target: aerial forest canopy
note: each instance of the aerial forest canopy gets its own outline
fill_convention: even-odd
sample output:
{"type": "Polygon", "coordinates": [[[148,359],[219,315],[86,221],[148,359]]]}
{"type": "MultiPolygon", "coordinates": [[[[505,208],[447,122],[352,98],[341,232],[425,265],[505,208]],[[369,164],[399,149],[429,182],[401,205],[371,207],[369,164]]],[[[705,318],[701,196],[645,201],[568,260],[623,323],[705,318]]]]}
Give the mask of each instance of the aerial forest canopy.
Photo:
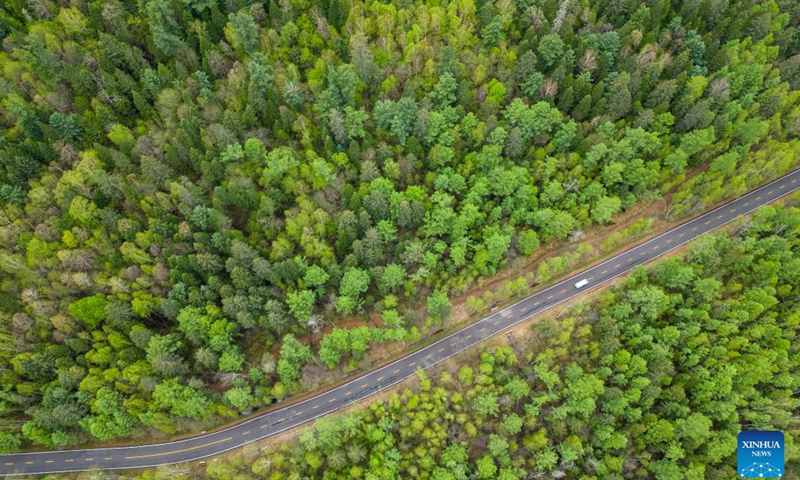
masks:
{"type": "Polygon", "coordinates": [[[16,450],[23,441],[46,448],[122,438],[157,429],[169,434],[235,415],[298,391],[306,364],[335,368],[345,357],[360,358],[372,343],[403,339],[420,321],[413,306],[421,302],[432,320],[441,321],[452,307],[449,299],[499,271],[511,258],[534,254],[542,243],[567,239],[588,226],[605,224],[637,203],[657,198],[699,171],[694,194],[676,193],[675,215],[693,214],[722,197],[793,167],[800,143],[800,4],[794,0],[560,0],[440,1],[274,0],[4,0],[0,6],[0,358],[0,450],[16,450]],[[305,341],[309,334],[363,312],[381,312],[382,324],[334,330],[315,346],[305,341]]]}

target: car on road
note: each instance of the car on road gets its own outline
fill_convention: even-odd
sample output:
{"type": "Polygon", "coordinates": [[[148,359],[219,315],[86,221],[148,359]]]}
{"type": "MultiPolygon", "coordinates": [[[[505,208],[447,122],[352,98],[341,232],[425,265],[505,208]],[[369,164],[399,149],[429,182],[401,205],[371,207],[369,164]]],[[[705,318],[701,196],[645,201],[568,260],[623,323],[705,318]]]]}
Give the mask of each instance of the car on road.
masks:
{"type": "Polygon", "coordinates": [[[583,287],[589,283],[587,279],[583,279],[575,283],[575,288],[578,289],[582,288],[583,287]]]}

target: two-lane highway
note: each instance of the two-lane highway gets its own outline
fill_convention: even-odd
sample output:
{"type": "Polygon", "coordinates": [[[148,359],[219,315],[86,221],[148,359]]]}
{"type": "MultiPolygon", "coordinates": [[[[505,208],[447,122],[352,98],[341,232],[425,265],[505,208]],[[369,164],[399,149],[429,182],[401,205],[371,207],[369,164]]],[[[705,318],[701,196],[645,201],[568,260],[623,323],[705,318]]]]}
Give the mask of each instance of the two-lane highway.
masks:
{"type": "Polygon", "coordinates": [[[631,249],[522,300],[413,353],[340,386],[311,398],[216,432],[174,442],[138,446],[24,453],[0,456],[0,475],[55,473],[93,469],[130,469],[190,461],[218,454],[273,435],[349,405],[408,378],[419,368],[424,368],[446,359],[480,341],[621,275],[628,271],[731,221],[800,188],[800,169],[769,184],[685,223],[631,249]],[[578,288],[574,284],[582,280],[588,281],[585,286],[578,288]]]}

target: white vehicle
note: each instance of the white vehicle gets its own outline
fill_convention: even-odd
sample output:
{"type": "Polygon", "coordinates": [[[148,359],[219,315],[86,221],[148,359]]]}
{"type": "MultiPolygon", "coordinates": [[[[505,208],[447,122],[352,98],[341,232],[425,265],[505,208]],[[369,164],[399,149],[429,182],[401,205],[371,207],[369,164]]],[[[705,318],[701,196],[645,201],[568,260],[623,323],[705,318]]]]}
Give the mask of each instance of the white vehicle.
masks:
{"type": "Polygon", "coordinates": [[[587,279],[583,279],[575,283],[575,288],[578,289],[582,288],[583,287],[589,283],[587,279]]]}

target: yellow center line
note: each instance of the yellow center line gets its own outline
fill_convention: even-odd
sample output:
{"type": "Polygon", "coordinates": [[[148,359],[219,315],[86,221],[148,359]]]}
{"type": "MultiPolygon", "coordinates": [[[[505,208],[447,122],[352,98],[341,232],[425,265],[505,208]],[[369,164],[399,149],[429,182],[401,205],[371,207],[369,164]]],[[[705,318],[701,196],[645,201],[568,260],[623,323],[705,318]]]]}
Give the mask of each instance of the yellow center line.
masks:
{"type": "Polygon", "coordinates": [[[710,221],[707,221],[703,224],[707,225],[711,223],[710,221]]]}
{"type": "Polygon", "coordinates": [[[345,396],[348,396],[352,394],[352,390],[347,392],[346,391],[345,396]]]}
{"type": "Polygon", "coordinates": [[[65,460],[65,462],[70,463],[74,462],[74,459],[69,459],[65,460]]]}
{"type": "Polygon", "coordinates": [[[30,465],[34,463],[33,461],[29,461],[25,462],[26,465],[30,465]]]}
{"type": "Polygon", "coordinates": [[[126,459],[130,459],[145,458],[161,456],[170,455],[195,450],[217,444],[229,441],[233,439],[233,437],[228,437],[223,439],[208,443],[197,446],[179,450],[152,454],[133,456],[129,456],[123,457],[126,459]]]}
{"type": "Polygon", "coordinates": [[[546,298],[549,300],[553,298],[553,295],[551,295],[546,298]]]}
{"type": "Polygon", "coordinates": [[[607,270],[605,270],[601,272],[601,274],[605,274],[609,271],[607,270]]]}
{"type": "Polygon", "coordinates": [[[775,191],[773,190],[767,192],[768,195],[773,193],[775,191]]]}
{"type": "Polygon", "coordinates": [[[721,214],[719,215],[715,218],[719,219],[723,217],[723,215],[721,214]]]}
{"type": "Polygon", "coordinates": [[[656,250],[660,248],[660,247],[661,246],[657,245],[655,246],[654,246],[653,250],[656,250]]]}
{"type": "Polygon", "coordinates": [[[564,289],[559,293],[565,293],[567,290],[568,289],[564,289]]]}
{"type": "Polygon", "coordinates": [[[45,463],[53,463],[53,460],[46,460],[45,463]]]}
{"type": "Polygon", "coordinates": [[[541,302],[536,302],[534,305],[534,307],[539,305],[541,302]]]}
{"type": "Polygon", "coordinates": [[[271,426],[268,424],[264,424],[266,425],[263,425],[259,428],[261,429],[265,429],[271,426]]]}
{"type": "Polygon", "coordinates": [[[642,256],[646,255],[647,252],[644,252],[640,253],[640,256],[642,256]]]}
{"type": "Polygon", "coordinates": [[[302,411],[299,411],[295,413],[295,416],[298,416],[305,412],[302,411]]]}
{"type": "Polygon", "coordinates": [[[762,196],[761,198],[760,196],[756,198],[756,201],[761,200],[762,196]]]}
{"type": "Polygon", "coordinates": [[[699,227],[694,227],[690,230],[692,231],[696,231],[698,228],[699,227]]]}
{"type": "Polygon", "coordinates": [[[466,336],[465,339],[468,339],[472,337],[472,334],[470,334],[466,336]]]}
{"type": "Polygon", "coordinates": [[[785,185],[781,184],[779,188],[781,189],[785,188],[785,185]]]}
{"type": "Polygon", "coordinates": [[[312,410],[318,409],[319,407],[319,405],[316,405],[312,407],[312,410]]]}
{"type": "Polygon", "coordinates": [[[428,359],[432,357],[432,354],[430,354],[426,356],[423,358],[428,359]]]}
{"type": "Polygon", "coordinates": [[[615,268],[619,268],[621,264],[619,263],[615,265],[615,268]]]}
{"type": "Polygon", "coordinates": [[[456,346],[456,343],[452,343],[450,346],[451,348],[456,346]]]}
{"type": "Polygon", "coordinates": [[[593,275],[592,277],[590,277],[586,280],[588,280],[590,281],[594,279],[593,275]]]}
{"type": "Polygon", "coordinates": [[[746,203],[745,202],[743,206],[745,207],[749,205],[749,202],[746,203]]]}
{"type": "Polygon", "coordinates": [[[680,237],[684,237],[685,235],[685,233],[682,233],[678,236],[680,237]]]}
{"type": "Polygon", "coordinates": [[[633,261],[633,257],[630,257],[626,260],[629,262],[633,261]]]}
{"type": "Polygon", "coordinates": [[[412,367],[417,364],[416,363],[416,362],[412,362],[407,366],[412,367]]]}
{"type": "Polygon", "coordinates": [[[276,421],[276,425],[278,423],[284,422],[286,419],[286,417],[284,417],[276,421]]]}
{"type": "Polygon", "coordinates": [[[382,376],[378,378],[377,381],[380,381],[384,379],[384,377],[382,376]]]}
{"type": "Polygon", "coordinates": [[[395,374],[397,373],[401,370],[399,368],[392,371],[394,372],[391,372],[395,374]]]}
{"type": "Polygon", "coordinates": [[[250,431],[245,431],[245,433],[244,431],[242,435],[244,435],[242,436],[250,434],[250,431]]]}
{"type": "Polygon", "coordinates": [[[85,458],[85,461],[90,462],[88,461],[92,461],[95,459],[91,458],[85,458]]]}
{"type": "Polygon", "coordinates": [[[368,387],[368,385],[366,384],[363,385],[359,388],[364,389],[368,387]]]}
{"type": "Polygon", "coordinates": [[[446,348],[441,348],[437,351],[440,353],[444,351],[445,349],[446,348]]]}
{"type": "Polygon", "coordinates": [[[497,321],[496,321],[492,324],[495,325],[497,325],[501,322],[497,321]]]}
{"type": "Polygon", "coordinates": [[[792,183],[796,183],[797,181],[798,180],[794,179],[790,182],[792,183]]]}
{"type": "Polygon", "coordinates": [[[666,243],[667,241],[667,243],[671,243],[672,239],[667,239],[666,243]]]}
{"type": "Polygon", "coordinates": [[[338,399],[334,398],[331,398],[328,402],[328,403],[332,403],[336,401],[338,399]]]}
{"type": "Polygon", "coordinates": [[[14,464],[11,462],[7,462],[6,461],[5,466],[11,466],[14,464]]]}
{"type": "Polygon", "coordinates": [[[483,332],[487,329],[485,327],[483,328],[478,331],[483,332]]]}
{"type": "MultiPolygon", "coordinates": [[[[104,457],[104,460],[109,460],[113,459],[113,457],[104,457]]],[[[245,432],[248,433],[250,432],[245,432]]]]}

